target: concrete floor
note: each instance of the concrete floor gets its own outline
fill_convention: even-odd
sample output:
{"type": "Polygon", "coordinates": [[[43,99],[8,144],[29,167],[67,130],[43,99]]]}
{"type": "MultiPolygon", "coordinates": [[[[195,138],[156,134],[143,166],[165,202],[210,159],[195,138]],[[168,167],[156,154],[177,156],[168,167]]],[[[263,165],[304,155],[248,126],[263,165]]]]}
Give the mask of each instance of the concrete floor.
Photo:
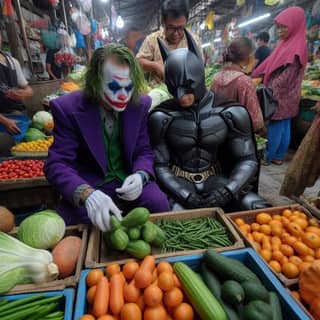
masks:
{"type": "MultiPolygon", "coordinates": [[[[269,166],[261,166],[259,185],[259,191],[260,195],[270,202],[274,206],[280,206],[289,204],[294,202],[294,201],[286,197],[279,195],[279,191],[287,169],[289,163],[291,159],[293,154],[289,154],[285,162],[280,166],[272,164],[269,166]]],[[[320,179],[318,179],[315,185],[311,188],[306,188],[303,196],[307,198],[318,196],[317,195],[320,190],[320,179]]]]}

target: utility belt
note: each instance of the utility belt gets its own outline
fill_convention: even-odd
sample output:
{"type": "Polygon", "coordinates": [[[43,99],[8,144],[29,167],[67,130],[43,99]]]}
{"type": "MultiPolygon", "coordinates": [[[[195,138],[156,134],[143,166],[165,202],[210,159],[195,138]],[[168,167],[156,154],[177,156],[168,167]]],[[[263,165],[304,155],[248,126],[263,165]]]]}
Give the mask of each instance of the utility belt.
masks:
{"type": "Polygon", "coordinates": [[[216,174],[214,167],[212,167],[205,171],[198,173],[193,173],[186,171],[185,171],[174,165],[171,168],[175,176],[184,178],[189,181],[194,183],[198,183],[199,184],[204,182],[211,176],[215,176],[216,174]]]}

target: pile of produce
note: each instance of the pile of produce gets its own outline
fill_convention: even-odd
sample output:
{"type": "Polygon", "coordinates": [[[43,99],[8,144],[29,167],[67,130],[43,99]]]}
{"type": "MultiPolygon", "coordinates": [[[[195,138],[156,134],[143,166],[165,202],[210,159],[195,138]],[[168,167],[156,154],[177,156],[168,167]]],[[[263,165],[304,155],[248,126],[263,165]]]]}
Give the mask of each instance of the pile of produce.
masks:
{"type": "Polygon", "coordinates": [[[16,300],[9,301],[5,298],[0,298],[0,319],[5,320],[22,320],[26,319],[39,320],[64,320],[64,312],[58,310],[59,301],[64,297],[60,295],[58,296],[46,297],[41,294],[35,294],[28,297],[16,300]]]}
{"type": "Polygon", "coordinates": [[[232,243],[228,236],[227,229],[217,220],[211,217],[204,218],[200,218],[188,220],[160,220],[156,222],[157,226],[161,228],[166,233],[166,239],[161,248],[161,253],[163,253],[187,250],[193,250],[209,248],[227,247],[232,245],[232,243]]]}
{"type": "Polygon", "coordinates": [[[53,142],[53,138],[52,136],[45,140],[40,140],[28,142],[23,142],[19,143],[13,147],[12,148],[11,150],[12,154],[17,154],[17,155],[26,153],[27,154],[25,155],[34,153],[35,155],[39,153],[43,153],[47,154],[50,147],[53,142]]]}
{"type": "Polygon", "coordinates": [[[253,223],[247,224],[243,219],[239,218],[235,219],[235,222],[241,231],[247,238],[262,257],[276,273],[280,273],[290,279],[298,277],[301,271],[310,265],[310,263],[316,259],[320,259],[320,229],[318,225],[318,221],[314,218],[309,218],[304,212],[297,210],[293,211],[289,209],[284,209],[281,215],[277,214],[261,213],[257,214],[253,223]]]}
{"type": "Polygon", "coordinates": [[[168,99],[172,98],[172,97],[168,90],[166,85],[164,84],[159,84],[161,85],[157,86],[149,91],[148,94],[151,98],[152,102],[151,107],[152,108],[157,106],[164,101],[168,100],[168,99]]]}
{"type": "Polygon", "coordinates": [[[6,160],[0,163],[0,180],[8,180],[25,179],[39,177],[43,177],[44,175],[43,168],[44,164],[44,160],[6,160]]]}
{"type": "Polygon", "coordinates": [[[135,208],[124,217],[122,221],[120,221],[114,216],[111,217],[111,232],[104,233],[104,238],[108,245],[110,244],[114,249],[121,251],[125,251],[134,257],[142,259],[143,258],[151,253],[151,245],[161,246],[165,240],[165,233],[156,225],[149,221],[150,215],[149,211],[145,208],[135,208]]]}
{"type": "Polygon", "coordinates": [[[210,88],[213,80],[214,75],[218,72],[219,72],[222,67],[222,65],[220,64],[212,64],[214,65],[207,66],[205,69],[205,83],[207,88],[210,88]]]}
{"type": "Polygon", "coordinates": [[[320,260],[315,260],[307,267],[302,271],[299,277],[299,291],[292,291],[293,296],[299,301],[303,303],[311,313],[315,320],[320,320],[320,294],[318,285],[320,278],[320,260]]]}
{"type": "Polygon", "coordinates": [[[117,319],[126,320],[166,320],[170,319],[183,320],[190,320],[194,319],[194,311],[191,305],[186,302],[186,298],[181,288],[181,284],[169,262],[163,261],[156,265],[154,256],[146,256],[140,265],[134,261],[127,262],[122,268],[117,264],[112,264],[107,266],[104,273],[101,269],[95,269],[89,272],[86,279],[88,289],[87,294],[87,301],[89,305],[87,309],[87,314],[82,316],[79,320],[93,320],[98,319],[113,320],[117,319]]]}
{"type": "Polygon", "coordinates": [[[19,284],[34,283],[42,283],[55,280],[59,277],[64,278],[70,276],[74,271],[80,254],[81,238],[73,236],[68,236],[64,238],[65,232],[65,224],[63,219],[54,210],[43,210],[24,219],[18,229],[17,238],[0,231],[0,294],[8,291],[19,284]],[[52,248],[52,252],[46,250],[52,248]]]}
{"type": "Polygon", "coordinates": [[[60,85],[61,90],[65,91],[66,92],[70,92],[75,91],[80,89],[79,85],[78,85],[75,83],[71,81],[67,81],[69,82],[62,82],[60,85]]]}
{"type": "Polygon", "coordinates": [[[318,78],[315,80],[303,80],[302,85],[302,90],[301,95],[304,97],[316,96],[320,96],[320,80],[318,80],[320,78],[318,78]]]}
{"type": "Polygon", "coordinates": [[[85,67],[80,70],[71,72],[67,75],[67,81],[71,81],[75,83],[81,87],[83,87],[85,79],[85,76],[87,68],[86,69],[85,67]]]}

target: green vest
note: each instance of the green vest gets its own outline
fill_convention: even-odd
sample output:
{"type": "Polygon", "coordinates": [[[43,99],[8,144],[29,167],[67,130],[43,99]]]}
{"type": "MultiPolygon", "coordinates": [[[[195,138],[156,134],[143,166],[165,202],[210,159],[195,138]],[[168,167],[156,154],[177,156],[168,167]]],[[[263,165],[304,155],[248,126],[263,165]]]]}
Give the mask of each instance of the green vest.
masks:
{"type": "Polygon", "coordinates": [[[114,127],[111,138],[108,135],[105,129],[105,125],[102,119],[101,121],[101,125],[103,133],[104,142],[106,155],[107,165],[107,173],[103,181],[100,185],[111,182],[116,179],[122,182],[124,181],[128,174],[127,174],[123,160],[123,156],[122,151],[120,137],[120,118],[118,114],[116,114],[116,118],[115,120],[114,127]]]}

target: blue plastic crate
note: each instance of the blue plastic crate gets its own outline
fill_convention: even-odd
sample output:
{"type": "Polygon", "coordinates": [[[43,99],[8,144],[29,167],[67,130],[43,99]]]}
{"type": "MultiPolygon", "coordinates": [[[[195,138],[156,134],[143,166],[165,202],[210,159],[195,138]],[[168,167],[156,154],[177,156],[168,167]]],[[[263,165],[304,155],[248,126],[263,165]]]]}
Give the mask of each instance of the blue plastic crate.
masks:
{"type": "MultiPolygon", "coordinates": [[[[277,292],[281,303],[283,314],[285,320],[308,320],[310,319],[299,306],[291,295],[287,291],[273,273],[269,269],[260,257],[253,250],[248,248],[249,249],[244,249],[222,252],[222,254],[228,257],[236,259],[242,262],[257,275],[268,290],[277,292]]],[[[75,309],[74,320],[78,320],[82,315],[86,313],[87,304],[86,297],[87,288],[86,283],[86,276],[91,271],[87,269],[82,271],[79,283],[75,309]]],[[[199,272],[200,263],[202,259],[202,254],[196,254],[198,255],[183,256],[160,259],[157,261],[165,260],[171,263],[180,262],[184,262],[194,270],[199,272]]]]}
{"type": "Polygon", "coordinates": [[[58,310],[64,311],[64,320],[72,320],[74,296],[75,296],[74,289],[63,289],[65,290],[57,291],[43,292],[31,293],[12,295],[4,296],[0,296],[1,299],[6,299],[11,301],[20,299],[37,294],[42,294],[46,297],[49,297],[62,295],[65,297],[59,301],[58,310]]]}

